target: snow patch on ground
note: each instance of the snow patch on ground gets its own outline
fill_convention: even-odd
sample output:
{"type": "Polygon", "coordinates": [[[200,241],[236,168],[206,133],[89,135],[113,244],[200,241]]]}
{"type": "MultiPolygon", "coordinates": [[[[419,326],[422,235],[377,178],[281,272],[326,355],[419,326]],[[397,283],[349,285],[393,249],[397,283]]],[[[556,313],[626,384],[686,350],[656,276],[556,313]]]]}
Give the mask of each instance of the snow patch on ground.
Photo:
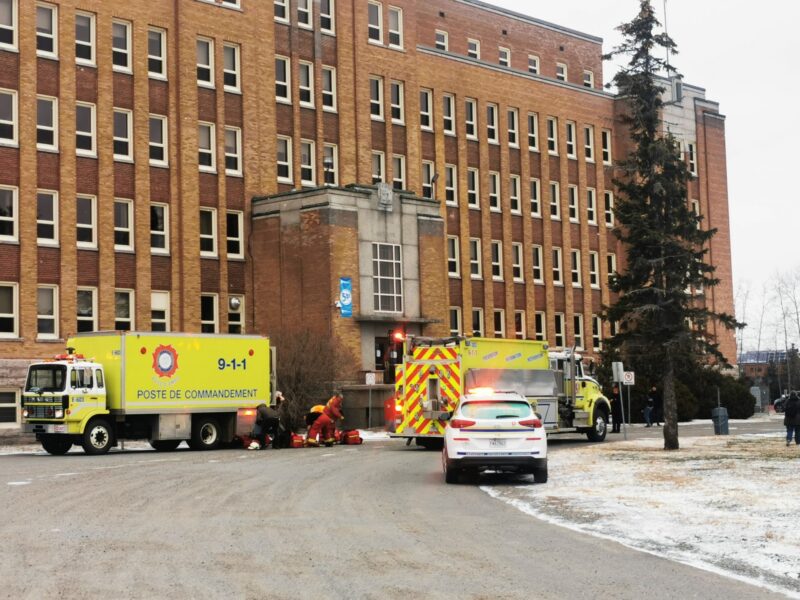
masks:
{"type": "Polygon", "coordinates": [[[359,429],[359,434],[361,438],[365,441],[384,441],[390,439],[389,434],[385,431],[371,430],[367,430],[359,429]]]}
{"type": "Polygon", "coordinates": [[[800,447],[786,447],[782,433],[717,437],[684,438],[678,451],[664,452],[661,438],[594,445],[548,455],[550,481],[544,485],[483,486],[484,491],[528,514],[577,531],[615,540],[625,545],[729,576],[800,599],[800,539],[797,535],[800,497],[800,447]]]}

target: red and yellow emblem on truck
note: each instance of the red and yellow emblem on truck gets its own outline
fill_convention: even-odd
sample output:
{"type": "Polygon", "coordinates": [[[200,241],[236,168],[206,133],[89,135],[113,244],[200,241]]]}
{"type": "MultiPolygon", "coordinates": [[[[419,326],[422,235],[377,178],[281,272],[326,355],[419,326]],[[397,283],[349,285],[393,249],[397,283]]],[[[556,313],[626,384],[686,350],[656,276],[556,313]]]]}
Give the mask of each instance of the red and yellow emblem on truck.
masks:
{"type": "Polygon", "coordinates": [[[152,367],[155,373],[160,377],[168,378],[172,377],[178,368],[178,354],[172,345],[158,345],[153,353],[153,362],[152,367]]]}

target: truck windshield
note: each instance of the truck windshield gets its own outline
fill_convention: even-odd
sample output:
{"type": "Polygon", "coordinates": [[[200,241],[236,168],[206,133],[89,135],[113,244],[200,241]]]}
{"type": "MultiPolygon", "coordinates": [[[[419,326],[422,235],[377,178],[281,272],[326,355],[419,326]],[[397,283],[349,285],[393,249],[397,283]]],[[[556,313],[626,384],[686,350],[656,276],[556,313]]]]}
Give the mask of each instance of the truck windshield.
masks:
{"type": "Polygon", "coordinates": [[[63,365],[47,364],[49,365],[34,365],[29,370],[26,384],[25,391],[52,392],[59,392],[65,389],[67,367],[63,365]]]}

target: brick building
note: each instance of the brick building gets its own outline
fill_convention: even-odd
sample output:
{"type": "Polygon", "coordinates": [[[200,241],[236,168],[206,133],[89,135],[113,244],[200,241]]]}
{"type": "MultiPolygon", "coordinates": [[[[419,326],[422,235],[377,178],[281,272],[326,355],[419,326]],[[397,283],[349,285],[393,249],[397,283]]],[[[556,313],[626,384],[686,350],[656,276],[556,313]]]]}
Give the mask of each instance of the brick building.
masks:
{"type": "MultiPolygon", "coordinates": [[[[302,276],[269,258],[281,255],[282,242],[306,234],[290,217],[327,219],[335,212],[302,206],[315,187],[321,203],[367,208],[365,199],[378,194],[345,188],[387,182],[399,191],[392,200],[398,211],[422,211],[428,222],[416,225],[418,292],[398,310],[384,310],[384,323],[407,322],[421,333],[461,332],[548,339],[555,346],[575,344],[596,352],[608,331],[597,315],[610,298],[605,281],[623,258],[613,235],[612,161],[626,149],[625,130],[618,124],[619,102],[602,88],[601,39],[474,0],[179,0],[146,3],[115,0],[0,0],[0,420],[15,418],[16,390],[28,359],[53,354],[75,331],[120,329],[273,333],[276,328],[303,325],[351,339],[350,323],[358,323],[362,337],[376,315],[358,314],[347,326],[330,306],[334,298],[315,297],[320,305],[282,313],[281,303],[268,302],[270,277],[281,272],[286,283],[302,276]],[[262,198],[264,223],[253,219],[253,197],[262,198]],[[441,221],[436,226],[427,200],[435,200],[441,221]]],[[[710,252],[723,284],[701,297],[718,309],[733,312],[723,118],[699,87],[673,85],[665,123],[685,144],[687,160],[695,173],[688,198],[719,232],[710,252]]],[[[328,296],[344,275],[352,276],[355,296],[370,278],[370,262],[334,235],[321,271],[328,296]]],[[[374,368],[365,340],[350,347],[361,371],[374,368]]],[[[722,348],[732,361],[736,355],[733,335],[721,336],[722,348]]],[[[280,295],[284,303],[299,302],[289,286],[280,295]]]]}

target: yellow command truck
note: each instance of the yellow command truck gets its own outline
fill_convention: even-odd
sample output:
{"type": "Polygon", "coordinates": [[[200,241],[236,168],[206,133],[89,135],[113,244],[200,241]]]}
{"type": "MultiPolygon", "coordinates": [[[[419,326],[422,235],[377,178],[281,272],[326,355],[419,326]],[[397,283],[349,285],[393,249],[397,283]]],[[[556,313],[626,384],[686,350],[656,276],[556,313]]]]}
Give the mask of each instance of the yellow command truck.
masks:
{"type": "Polygon", "coordinates": [[[461,395],[478,388],[489,388],[500,391],[515,391],[525,396],[541,416],[549,433],[577,432],[586,434],[591,441],[604,441],[610,414],[610,403],[604,396],[597,381],[584,374],[579,356],[572,351],[552,352],[544,341],[471,338],[460,337],[437,339],[410,336],[405,340],[402,364],[396,367],[396,390],[395,417],[393,437],[416,438],[418,445],[433,446],[440,443],[446,423],[440,417],[454,410],[461,395]]]}
{"type": "Polygon", "coordinates": [[[23,393],[24,431],[34,433],[47,452],[58,455],[67,453],[73,444],[80,444],[87,454],[104,454],[121,439],[147,439],[157,451],[172,451],[185,439],[193,449],[213,449],[251,431],[255,418],[255,408],[262,402],[270,405],[273,362],[268,339],[263,337],[186,334],[101,332],[82,334],[68,340],[68,353],[30,365],[23,393]]]}

